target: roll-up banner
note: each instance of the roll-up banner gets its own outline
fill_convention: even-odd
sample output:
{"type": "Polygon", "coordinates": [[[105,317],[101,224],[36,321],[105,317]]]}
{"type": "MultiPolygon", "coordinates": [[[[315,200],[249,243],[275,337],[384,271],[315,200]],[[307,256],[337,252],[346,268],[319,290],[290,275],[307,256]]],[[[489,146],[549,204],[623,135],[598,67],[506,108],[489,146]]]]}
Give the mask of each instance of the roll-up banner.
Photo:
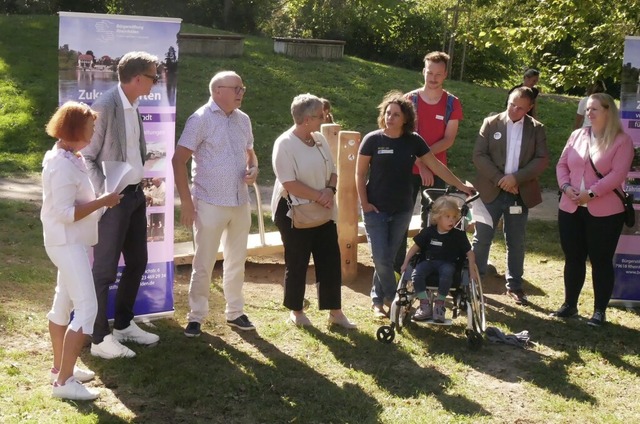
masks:
{"type": "MultiPolygon", "coordinates": [[[[58,57],[59,63],[59,104],[73,100],[91,105],[101,94],[118,84],[117,65],[120,58],[129,51],[144,51],[159,57],[158,74],[160,78],[149,95],[139,98],[139,111],[142,117],[147,151],[144,168],[143,188],[147,202],[147,224],[148,264],[142,279],[134,310],[135,315],[145,320],[174,315],[173,293],[174,268],[173,255],[174,223],[174,183],[170,160],[174,151],[178,56],[178,34],[180,30],[181,19],[132,16],[60,12],[58,57]]],[[[116,282],[109,289],[108,318],[113,319],[116,289],[124,264],[121,256],[116,282]]]]}
{"type": "Polygon", "coordinates": [[[620,112],[624,131],[633,138],[634,156],[625,184],[625,190],[633,195],[636,218],[634,227],[624,226],[621,235],[614,258],[615,278],[615,284],[610,305],[635,307],[640,306],[640,167],[640,37],[626,37],[621,82],[620,112]]]}

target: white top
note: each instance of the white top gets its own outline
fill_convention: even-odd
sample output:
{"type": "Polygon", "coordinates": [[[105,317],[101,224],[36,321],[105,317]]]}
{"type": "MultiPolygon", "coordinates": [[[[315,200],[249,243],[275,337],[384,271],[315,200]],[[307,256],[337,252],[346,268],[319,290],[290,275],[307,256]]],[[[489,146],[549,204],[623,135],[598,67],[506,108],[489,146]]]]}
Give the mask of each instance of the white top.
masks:
{"type": "Polygon", "coordinates": [[[76,156],[72,153],[54,146],[52,150],[47,152],[43,160],[42,182],[43,186],[43,202],[40,217],[43,224],[44,242],[45,246],[56,246],[68,244],[80,244],[88,246],[96,245],[98,239],[98,222],[101,216],[101,210],[96,211],[82,219],[74,222],[75,205],[82,204],[95,200],[96,196],[85,165],[83,157],[76,156]]]}
{"type": "Polygon", "coordinates": [[[523,118],[516,122],[513,122],[509,119],[507,119],[507,155],[505,165],[505,175],[513,174],[519,170],[519,160],[521,149],[522,134],[523,130],[524,118],[523,118]]]}
{"type": "Polygon", "coordinates": [[[588,126],[592,126],[590,120],[586,114],[586,107],[589,96],[582,98],[579,103],[577,111],[577,114],[580,115],[584,116],[584,118],[582,126],[583,128],[588,126]]]}
{"type": "MultiPolygon", "coordinates": [[[[319,190],[325,188],[332,173],[337,173],[328,143],[321,133],[315,132],[311,134],[317,145],[308,146],[293,133],[295,126],[281,134],[275,142],[272,155],[272,164],[276,178],[271,201],[272,214],[275,214],[279,202],[282,197],[287,195],[283,183],[297,180],[312,188],[319,190]],[[323,149],[321,153],[318,147],[323,149]]],[[[302,204],[312,202],[307,199],[297,198],[293,195],[289,195],[293,204],[302,204]]],[[[336,209],[334,207],[334,216],[336,209]]]]}
{"type": "Polygon", "coordinates": [[[249,202],[248,185],[244,182],[247,166],[247,149],[253,149],[254,140],[249,116],[237,108],[228,117],[210,97],[207,104],[203,105],[188,118],[178,144],[194,152],[192,163],[192,178],[193,182],[192,193],[195,198],[217,206],[240,206],[249,202]]]}
{"type": "Polygon", "coordinates": [[[138,99],[131,104],[122,89],[120,84],[118,84],[118,90],[123,106],[125,122],[126,138],[126,161],[134,169],[129,173],[125,177],[127,185],[138,184],[141,180],[144,172],[140,149],[140,128],[138,118],[137,110],[139,103],[138,99]]]}

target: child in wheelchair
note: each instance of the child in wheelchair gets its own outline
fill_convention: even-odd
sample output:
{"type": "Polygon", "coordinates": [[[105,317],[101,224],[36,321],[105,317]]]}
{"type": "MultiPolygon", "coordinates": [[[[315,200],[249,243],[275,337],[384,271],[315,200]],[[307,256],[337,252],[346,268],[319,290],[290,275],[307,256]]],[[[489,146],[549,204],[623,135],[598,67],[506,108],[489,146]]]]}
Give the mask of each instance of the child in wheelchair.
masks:
{"type": "Polygon", "coordinates": [[[413,317],[413,321],[424,321],[433,319],[435,323],[444,323],[446,310],[445,305],[445,299],[452,286],[457,263],[466,256],[469,264],[469,270],[471,278],[477,279],[475,263],[475,258],[465,231],[456,227],[461,218],[460,207],[456,198],[452,196],[445,195],[440,197],[433,203],[430,216],[430,226],[422,229],[414,238],[414,244],[409,250],[401,269],[403,274],[413,257],[417,255],[416,263],[412,275],[414,289],[420,304],[413,317]],[[427,278],[432,274],[438,272],[438,284],[437,295],[427,290],[427,278]]]}

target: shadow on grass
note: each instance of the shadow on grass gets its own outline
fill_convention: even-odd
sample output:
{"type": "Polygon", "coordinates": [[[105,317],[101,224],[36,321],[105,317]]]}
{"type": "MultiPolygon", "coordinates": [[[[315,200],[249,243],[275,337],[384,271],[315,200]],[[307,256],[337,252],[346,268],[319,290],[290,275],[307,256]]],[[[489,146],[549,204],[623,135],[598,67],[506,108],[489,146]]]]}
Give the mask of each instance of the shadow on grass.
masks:
{"type": "Polygon", "coordinates": [[[514,383],[526,381],[560,397],[595,405],[599,401],[580,386],[572,382],[572,368],[585,365],[583,354],[585,350],[598,354],[612,365],[640,377],[640,368],[624,358],[635,355],[631,340],[637,339],[638,331],[608,322],[604,328],[592,328],[586,325],[586,317],[563,320],[543,319],[533,313],[548,315],[551,311],[534,304],[522,307],[508,303],[503,303],[492,298],[486,298],[488,326],[495,322],[508,329],[507,333],[528,330],[533,342],[563,353],[559,355],[546,355],[530,348],[526,350],[507,345],[489,344],[486,339],[481,353],[470,352],[466,347],[463,326],[452,326],[447,329],[411,324],[406,330],[413,336],[422,340],[434,340],[428,347],[428,353],[449,355],[483,373],[505,382],[514,383]]]}
{"type": "MultiPolygon", "coordinates": [[[[199,338],[187,339],[177,321],[166,320],[159,322],[158,329],[162,342],[154,348],[131,346],[138,354],[132,359],[103,360],[86,354],[82,358],[125,407],[135,415],[134,422],[244,423],[267,422],[376,422],[381,410],[380,404],[356,385],[347,383],[340,387],[304,363],[288,355],[254,332],[224,335],[224,339],[213,334],[203,333],[199,338]]],[[[108,413],[93,407],[87,410],[108,421],[108,413]]]]}
{"type": "Polygon", "coordinates": [[[448,389],[452,384],[452,379],[432,367],[426,368],[421,366],[414,361],[411,356],[394,344],[382,345],[373,336],[357,331],[343,331],[349,341],[345,341],[312,327],[307,330],[329,348],[337,359],[346,367],[362,371],[374,379],[379,387],[396,396],[407,399],[415,397],[421,394],[432,395],[439,401],[444,409],[456,415],[473,416],[486,416],[491,415],[479,403],[456,394],[447,394],[448,389]]]}

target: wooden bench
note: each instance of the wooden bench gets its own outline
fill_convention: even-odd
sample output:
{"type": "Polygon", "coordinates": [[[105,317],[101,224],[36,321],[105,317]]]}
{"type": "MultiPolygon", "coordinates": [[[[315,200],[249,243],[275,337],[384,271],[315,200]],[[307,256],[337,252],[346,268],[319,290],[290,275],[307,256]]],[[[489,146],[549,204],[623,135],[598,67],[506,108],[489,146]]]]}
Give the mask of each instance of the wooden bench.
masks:
{"type": "Polygon", "coordinates": [[[180,54],[188,54],[203,55],[217,57],[226,57],[243,56],[244,36],[236,35],[197,34],[187,33],[179,33],[178,38],[180,54]]]}
{"type": "Polygon", "coordinates": [[[302,58],[316,58],[330,60],[343,59],[345,41],[339,40],[310,39],[279,37],[273,37],[274,43],[274,52],[278,54],[282,54],[293,57],[302,58]]]}

